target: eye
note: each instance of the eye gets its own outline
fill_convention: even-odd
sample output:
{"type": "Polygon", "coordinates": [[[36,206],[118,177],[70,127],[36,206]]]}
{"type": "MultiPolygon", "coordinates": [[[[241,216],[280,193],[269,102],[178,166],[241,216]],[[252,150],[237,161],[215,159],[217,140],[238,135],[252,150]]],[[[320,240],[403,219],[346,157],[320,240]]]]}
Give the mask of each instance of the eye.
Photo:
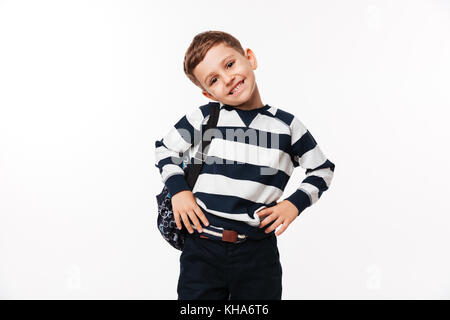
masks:
{"type": "MultiPolygon", "coordinates": [[[[227,67],[231,64],[232,66],[234,64],[234,60],[232,61],[231,61],[226,65],[227,67]]],[[[215,81],[212,81],[217,78],[212,78],[210,82],[210,86],[211,85],[215,83],[215,81]]]]}

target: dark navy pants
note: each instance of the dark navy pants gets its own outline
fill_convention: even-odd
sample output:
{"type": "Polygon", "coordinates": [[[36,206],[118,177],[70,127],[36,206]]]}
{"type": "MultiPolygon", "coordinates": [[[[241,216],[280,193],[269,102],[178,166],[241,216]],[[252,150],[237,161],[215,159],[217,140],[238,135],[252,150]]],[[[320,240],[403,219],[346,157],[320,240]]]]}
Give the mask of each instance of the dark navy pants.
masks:
{"type": "Polygon", "coordinates": [[[280,300],[282,291],[282,271],[277,244],[277,238],[274,233],[262,240],[247,240],[238,244],[208,239],[200,238],[198,234],[187,234],[184,248],[180,257],[180,272],[177,290],[179,300],[226,300],[263,299],[280,300]]]}

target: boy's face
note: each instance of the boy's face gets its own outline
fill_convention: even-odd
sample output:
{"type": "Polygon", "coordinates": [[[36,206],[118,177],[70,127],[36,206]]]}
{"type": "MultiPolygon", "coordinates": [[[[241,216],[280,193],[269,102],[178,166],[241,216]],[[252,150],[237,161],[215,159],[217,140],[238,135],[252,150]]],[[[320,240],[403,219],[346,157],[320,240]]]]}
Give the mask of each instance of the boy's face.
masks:
{"type": "Polygon", "coordinates": [[[221,43],[211,48],[207,53],[202,61],[197,65],[193,71],[194,75],[203,87],[202,93],[207,97],[213,100],[218,101],[231,106],[235,106],[244,104],[252,98],[254,94],[258,94],[255,90],[255,76],[253,71],[257,68],[256,58],[250,49],[246,49],[246,57],[242,56],[238,51],[221,43]],[[237,90],[231,90],[241,83],[237,90]]]}

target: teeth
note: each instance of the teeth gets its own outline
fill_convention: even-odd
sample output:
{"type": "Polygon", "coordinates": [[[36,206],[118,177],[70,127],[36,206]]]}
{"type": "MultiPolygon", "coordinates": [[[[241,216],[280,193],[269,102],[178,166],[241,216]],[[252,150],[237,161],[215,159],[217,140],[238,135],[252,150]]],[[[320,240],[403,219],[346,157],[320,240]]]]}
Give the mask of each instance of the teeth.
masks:
{"type": "Polygon", "coordinates": [[[241,82],[230,92],[234,92],[238,90],[242,84],[242,80],[241,82]]]}

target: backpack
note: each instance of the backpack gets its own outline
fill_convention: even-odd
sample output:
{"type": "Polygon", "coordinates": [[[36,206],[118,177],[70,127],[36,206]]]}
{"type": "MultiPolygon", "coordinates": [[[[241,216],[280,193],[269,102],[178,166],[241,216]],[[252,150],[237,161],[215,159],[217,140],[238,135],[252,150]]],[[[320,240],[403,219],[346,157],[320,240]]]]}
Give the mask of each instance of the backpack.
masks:
{"type": "MultiPolygon", "coordinates": [[[[183,250],[187,230],[181,220],[182,228],[180,231],[176,225],[172,209],[171,196],[165,184],[162,190],[156,197],[158,210],[157,226],[163,238],[173,247],[179,250],[183,250]]],[[[206,157],[206,154],[202,153],[208,146],[211,140],[204,140],[203,133],[202,131],[202,140],[195,157],[202,160],[201,163],[193,163],[188,165],[183,161],[182,165],[187,183],[192,190],[199,175],[206,157]]],[[[210,102],[210,115],[205,130],[216,128],[220,110],[219,104],[210,102]]]]}

